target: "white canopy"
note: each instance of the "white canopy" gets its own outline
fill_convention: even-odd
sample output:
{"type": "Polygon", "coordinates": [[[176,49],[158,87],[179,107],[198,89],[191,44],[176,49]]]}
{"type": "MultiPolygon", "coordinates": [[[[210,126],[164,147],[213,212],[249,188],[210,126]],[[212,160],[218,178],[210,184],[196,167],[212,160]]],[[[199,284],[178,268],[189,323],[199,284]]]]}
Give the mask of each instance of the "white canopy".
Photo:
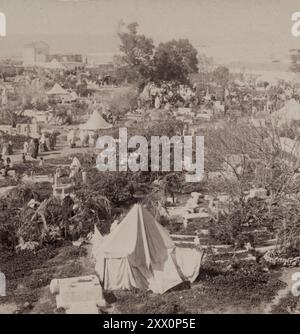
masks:
{"type": "Polygon", "coordinates": [[[93,114],[90,117],[88,121],[80,126],[80,129],[85,130],[92,130],[107,129],[112,128],[112,125],[106,122],[102,116],[101,116],[97,110],[94,110],[93,114]]]}
{"type": "Polygon", "coordinates": [[[53,88],[46,93],[49,95],[69,95],[69,92],[61,87],[58,83],[54,83],[56,84],[52,87],[53,88]]]}

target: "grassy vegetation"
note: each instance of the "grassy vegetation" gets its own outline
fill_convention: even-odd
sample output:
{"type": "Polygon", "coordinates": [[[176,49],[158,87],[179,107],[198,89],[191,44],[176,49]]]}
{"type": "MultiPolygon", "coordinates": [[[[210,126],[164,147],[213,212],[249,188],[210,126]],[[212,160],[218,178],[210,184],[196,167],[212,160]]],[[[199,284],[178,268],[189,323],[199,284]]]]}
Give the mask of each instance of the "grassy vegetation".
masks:
{"type": "MultiPolygon", "coordinates": [[[[289,310],[294,311],[296,307],[299,302],[299,297],[296,297],[292,295],[293,294],[289,292],[287,296],[281,299],[278,305],[274,306],[271,312],[273,313],[271,314],[288,314],[290,313],[289,310]]],[[[299,312],[299,308],[297,311],[299,312]]]]}
{"type": "MultiPolygon", "coordinates": [[[[190,286],[190,284],[184,284],[161,295],[136,290],[130,291],[117,291],[113,293],[106,292],[107,300],[115,304],[115,312],[128,314],[133,313],[163,314],[172,313],[178,314],[185,313],[252,313],[259,312],[260,306],[271,301],[277,292],[284,284],[278,279],[279,275],[278,271],[265,272],[262,267],[254,263],[244,264],[239,268],[229,270],[220,265],[206,261],[202,267],[197,281],[190,286]]],[[[0,253],[0,265],[7,278],[8,297],[1,299],[0,304],[16,304],[19,313],[57,313],[54,297],[50,294],[48,285],[53,278],[57,277],[61,278],[84,275],[93,273],[93,267],[91,262],[87,263],[86,248],[76,248],[67,242],[58,247],[49,246],[32,253],[23,253],[15,254],[4,251],[0,253]],[[30,308],[24,308],[24,303],[30,303],[30,308]]],[[[283,313],[282,309],[279,313],[283,313]]]]}
{"type": "Polygon", "coordinates": [[[128,292],[122,291],[116,292],[118,310],[122,313],[147,313],[151,314],[172,313],[245,313],[253,313],[257,312],[262,304],[271,301],[276,293],[284,284],[278,278],[280,274],[276,271],[268,273],[264,272],[254,264],[249,264],[246,271],[225,271],[219,266],[207,263],[201,268],[198,280],[190,289],[186,289],[168,292],[162,295],[157,295],[145,292],[141,292],[137,290],[128,292]]]}

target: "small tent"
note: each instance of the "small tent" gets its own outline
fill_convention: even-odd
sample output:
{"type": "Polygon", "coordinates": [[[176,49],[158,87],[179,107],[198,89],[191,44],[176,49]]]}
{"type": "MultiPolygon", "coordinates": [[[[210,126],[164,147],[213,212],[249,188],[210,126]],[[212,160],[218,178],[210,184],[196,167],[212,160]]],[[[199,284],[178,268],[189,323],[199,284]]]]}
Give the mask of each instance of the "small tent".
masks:
{"type": "Polygon", "coordinates": [[[106,122],[102,116],[101,116],[97,110],[94,110],[93,114],[90,117],[86,123],[81,125],[80,128],[80,129],[85,130],[91,130],[91,131],[103,129],[107,129],[112,128],[112,125],[106,122]]]}
{"type": "Polygon", "coordinates": [[[55,83],[55,85],[46,93],[49,95],[69,95],[68,91],[64,89],[57,83],[55,83]]]}
{"type": "Polygon", "coordinates": [[[100,239],[101,245],[93,247],[94,254],[96,261],[95,269],[98,274],[105,290],[112,290],[138,288],[144,290],[151,290],[156,293],[163,293],[182,282],[190,280],[193,276],[193,281],[198,274],[201,260],[203,254],[193,249],[191,253],[177,254],[175,245],[167,232],[141,204],[135,204],[120,224],[114,230],[114,231],[104,238],[100,239]],[[193,265],[185,266],[182,267],[189,277],[184,274],[177,262],[182,263],[182,255],[188,255],[187,262],[192,259],[193,265]],[[190,256],[192,252],[194,256],[190,256]]]}

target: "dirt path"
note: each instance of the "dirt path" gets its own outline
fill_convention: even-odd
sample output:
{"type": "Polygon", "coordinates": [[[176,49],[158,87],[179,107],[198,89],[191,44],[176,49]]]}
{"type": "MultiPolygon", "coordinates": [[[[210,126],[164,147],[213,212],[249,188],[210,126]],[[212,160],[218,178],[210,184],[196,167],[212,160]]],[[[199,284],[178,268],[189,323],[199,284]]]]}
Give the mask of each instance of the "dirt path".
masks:
{"type": "Polygon", "coordinates": [[[273,307],[277,306],[282,298],[286,297],[291,290],[291,288],[294,283],[292,279],[292,277],[293,273],[298,272],[300,271],[300,268],[284,268],[281,275],[280,280],[287,284],[287,286],[277,292],[277,293],[273,300],[269,303],[264,305],[262,309],[265,314],[271,314],[273,307]]]}

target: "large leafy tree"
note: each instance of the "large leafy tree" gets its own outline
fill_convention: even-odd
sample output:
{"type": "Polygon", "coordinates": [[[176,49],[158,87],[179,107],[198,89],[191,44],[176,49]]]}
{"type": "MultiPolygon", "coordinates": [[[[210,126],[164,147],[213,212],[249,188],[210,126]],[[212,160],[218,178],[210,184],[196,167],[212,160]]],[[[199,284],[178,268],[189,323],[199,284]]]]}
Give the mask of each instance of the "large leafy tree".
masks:
{"type": "Polygon", "coordinates": [[[150,78],[152,69],[152,63],[154,48],[153,40],[137,32],[138,24],[134,22],[127,25],[127,30],[119,32],[118,35],[121,42],[120,46],[120,50],[123,54],[119,58],[117,62],[119,71],[124,74],[124,75],[128,81],[142,81],[150,78]]]}
{"type": "Polygon", "coordinates": [[[197,51],[190,42],[186,39],[179,39],[178,41],[174,40],[164,43],[160,43],[156,50],[154,57],[154,72],[153,76],[156,81],[169,81],[173,80],[175,81],[184,82],[188,81],[189,74],[198,72],[198,66],[197,51]]]}
{"type": "Polygon", "coordinates": [[[187,82],[190,74],[198,72],[198,66],[197,51],[189,41],[188,39],[173,40],[165,43],[160,43],[156,49],[152,39],[138,33],[138,24],[134,22],[127,25],[125,31],[121,30],[118,34],[120,41],[120,50],[123,54],[115,58],[115,63],[117,68],[118,76],[119,77],[130,82],[137,82],[142,87],[146,81],[153,80],[158,82],[163,81],[177,81],[181,83],[187,82]]]}

